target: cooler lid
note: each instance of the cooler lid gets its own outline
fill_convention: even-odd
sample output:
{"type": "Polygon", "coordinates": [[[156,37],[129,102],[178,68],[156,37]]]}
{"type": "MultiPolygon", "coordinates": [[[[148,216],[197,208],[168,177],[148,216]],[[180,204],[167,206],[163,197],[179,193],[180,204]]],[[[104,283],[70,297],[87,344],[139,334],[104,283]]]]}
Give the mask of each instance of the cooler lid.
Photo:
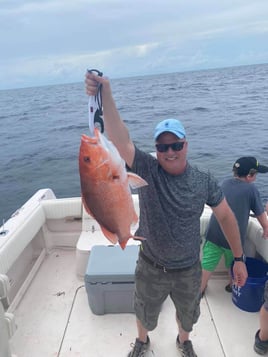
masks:
{"type": "Polygon", "coordinates": [[[131,245],[122,250],[120,246],[103,246],[99,245],[97,246],[93,246],[90,253],[86,272],[85,277],[85,282],[91,283],[95,283],[126,282],[134,282],[134,276],[139,249],[139,245],[131,245]]]}

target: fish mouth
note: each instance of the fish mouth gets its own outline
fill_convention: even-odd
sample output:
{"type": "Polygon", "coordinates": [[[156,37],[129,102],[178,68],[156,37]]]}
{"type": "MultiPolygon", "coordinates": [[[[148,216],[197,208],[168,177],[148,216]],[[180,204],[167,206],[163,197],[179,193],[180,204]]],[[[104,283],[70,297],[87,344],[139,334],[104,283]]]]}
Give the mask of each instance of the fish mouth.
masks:
{"type": "Polygon", "coordinates": [[[92,137],[87,136],[86,134],[82,134],[81,138],[81,142],[82,141],[86,143],[90,143],[92,144],[97,143],[97,139],[98,140],[96,136],[92,137]]]}

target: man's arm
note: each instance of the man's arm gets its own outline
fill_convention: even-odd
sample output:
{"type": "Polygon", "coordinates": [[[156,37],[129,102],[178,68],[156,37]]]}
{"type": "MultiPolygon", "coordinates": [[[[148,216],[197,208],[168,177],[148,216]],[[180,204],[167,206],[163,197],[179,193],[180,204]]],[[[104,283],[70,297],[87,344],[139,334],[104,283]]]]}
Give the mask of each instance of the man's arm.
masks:
{"type": "MultiPolygon", "coordinates": [[[[240,236],[239,228],[234,214],[230,208],[225,198],[221,202],[218,206],[212,208],[214,214],[228,242],[233,253],[234,257],[241,257],[243,253],[240,236]]],[[[245,264],[242,262],[235,262],[233,270],[235,284],[242,287],[245,283],[247,278],[247,270],[245,264]]]]}
{"type": "Polygon", "coordinates": [[[131,139],[127,128],[121,118],[116,106],[115,102],[113,98],[112,92],[109,80],[107,78],[98,76],[92,73],[86,73],[85,83],[86,85],[86,91],[88,95],[96,95],[98,86],[100,84],[102,84],[102,98],[103,112],[105,132],[107,133],[108,137],[113,143],[117,148],[121,156],[125,161],[130,168],[133,163],[135,153],[135,149],[134,144],[131,139]]]}

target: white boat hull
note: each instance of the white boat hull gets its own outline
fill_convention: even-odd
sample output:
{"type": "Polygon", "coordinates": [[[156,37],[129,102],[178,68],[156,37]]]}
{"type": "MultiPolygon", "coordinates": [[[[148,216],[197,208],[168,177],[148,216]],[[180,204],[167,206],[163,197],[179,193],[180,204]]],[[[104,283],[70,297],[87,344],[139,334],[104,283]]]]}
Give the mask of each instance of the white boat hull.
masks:
{"type": "MultiPolygon", "coordinates": [[[[50,189],[44,189],[39,191],[0,228],[0,232],[7,231],[0,236],[0,272],[6,279],[0,281],[0,292],[6,291],[6,304],[0,304],[0,356],[9,357],[12,353],[20,357],[37,356],[41,357],[56,356],[122,356],[126,355],[136,335],[135,314],[110,314],[99,316],[92,314],[88,304],[83,278],[91,248],[96,244],[111,244],[103,235],[97,222],[83,211],[81,197],[58,199],[50,189]]],[[[238,355],[255,356],[252,348],[254,335],[258,327],[258,313],[248,313],[240,310],[231,302],[231,296],[224,291],[225,280],[229,280],[222,262],[210,281],[205,297],[201,303],[202,314],[192,334],[192,339],[198,355],[234,357],[238,355]]],[[[177,332],[174,307],[168,298],[163,307],[158,326],[150,335],[155,356],[177,356],[175,344],[177,332]]],[[[262,237],[262,230],[256,219],[250,218],[248,233],[248,255],[254,256],[258,253],[268,262],[268,244],[262,237]]],[[[201,234],[203,237],[211,212],[207,206],[201,218],[201,234]]],[[[139,210],[137,196],[133,195],[136,209],[139,210]]],[[[138,244],[130,239],[129,244],[138,244]]]]}

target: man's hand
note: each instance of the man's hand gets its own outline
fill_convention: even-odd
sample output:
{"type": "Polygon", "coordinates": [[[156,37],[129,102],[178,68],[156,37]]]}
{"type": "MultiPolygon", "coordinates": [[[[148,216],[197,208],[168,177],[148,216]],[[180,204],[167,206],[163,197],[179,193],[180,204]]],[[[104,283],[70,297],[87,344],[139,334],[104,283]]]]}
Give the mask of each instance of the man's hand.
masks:
{"type": "Polygon", "coordinates": [[[111,94],[111,91],[109,79],[107,77],[99,76],[94,73],[90,72],[87,72],[85,75],[85,81],[86,93],[90,96],[95,96],[97,93],[99,86],[102,85],[103,87],[103,92],[106,93],[111,94]]]}
{"type": "Polygon", "coordinates": [[[234,284],[238,286],[244,286],[244,285],[246,282],[248,275],[246,266],[244,262],[236,261],[235,261],[233,266],[234,284]]]}

